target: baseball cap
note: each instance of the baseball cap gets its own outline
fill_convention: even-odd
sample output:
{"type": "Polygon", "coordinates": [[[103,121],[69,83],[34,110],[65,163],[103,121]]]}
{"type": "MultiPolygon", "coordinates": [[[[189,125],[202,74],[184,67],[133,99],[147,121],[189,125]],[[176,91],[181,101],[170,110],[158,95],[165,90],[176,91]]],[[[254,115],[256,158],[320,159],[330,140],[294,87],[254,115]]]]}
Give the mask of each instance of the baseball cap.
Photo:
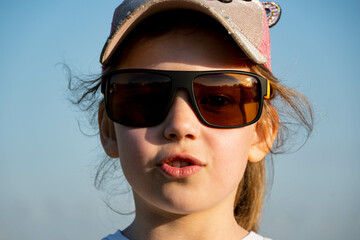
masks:
{"type": "Polygon", "coordinates": [[[251,60],[257,64],[264,64],[271,71],[271,47],[269,27],[273,26],[280,19],[280,7],[273,2],[261,2],[258,0],[124,0],[116,9],[114,13],[111,29],[111,33],[104,46],[100,58],[100,64],[106,65],[117,48],[131,31],[143,20],[152,15],[163,11],[181,9],[187,9],[201,12],[210,16],[220,23],[228,32],[243,51],[251,60]]]}

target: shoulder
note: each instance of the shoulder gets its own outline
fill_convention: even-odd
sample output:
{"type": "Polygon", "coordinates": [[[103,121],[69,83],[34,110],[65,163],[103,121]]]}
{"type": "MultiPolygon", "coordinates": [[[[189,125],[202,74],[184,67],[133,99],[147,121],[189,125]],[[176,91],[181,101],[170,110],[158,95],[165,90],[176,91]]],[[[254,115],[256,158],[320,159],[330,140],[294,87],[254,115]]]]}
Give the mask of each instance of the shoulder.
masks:
{"type": "Polygon", "coordinates": [[[122,235],[122,234],[120,230],[119,230],[113,234],[111,234],[102,239],[103,240],[127,240],[129,239],[122,235]]]}
{"type": "Polygon", "coordinates": [[[259,235],[254,232],[250,232],[249,235],[248,235],[242,240],[272,240],[268,238],[265,238],[259,235]]]}

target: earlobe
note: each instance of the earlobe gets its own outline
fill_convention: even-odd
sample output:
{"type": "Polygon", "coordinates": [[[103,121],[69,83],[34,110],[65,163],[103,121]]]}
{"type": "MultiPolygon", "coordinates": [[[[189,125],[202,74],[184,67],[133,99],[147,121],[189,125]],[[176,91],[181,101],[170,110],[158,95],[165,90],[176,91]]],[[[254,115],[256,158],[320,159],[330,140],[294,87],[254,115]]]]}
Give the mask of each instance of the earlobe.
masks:
{"type": "Polygon", "coordinates": [[[277,112],[272,106],[269,111],[263,119],[257,123],[254,137],[251,146],[248,159],[251,162],[256,162],[260,161],[265,158],[265,157],[270,150],[274,142],[278,132],[279,120],[277,112]]]}
{"type": "Polygon", "coordinates": [[[114,128],[114,124],[108,117],[105,110],[104,105],[102,102],[99,107],[98,114],[98,119],[100,138],[104,150],[109,157],[113,158],[117,158],[119,157],[116,139],[114,128]]]}

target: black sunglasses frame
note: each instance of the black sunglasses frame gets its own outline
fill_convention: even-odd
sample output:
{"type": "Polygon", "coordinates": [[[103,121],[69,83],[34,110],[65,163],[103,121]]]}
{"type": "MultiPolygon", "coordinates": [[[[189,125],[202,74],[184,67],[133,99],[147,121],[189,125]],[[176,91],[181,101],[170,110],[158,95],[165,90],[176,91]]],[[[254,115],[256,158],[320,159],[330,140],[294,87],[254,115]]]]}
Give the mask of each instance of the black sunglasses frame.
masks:
{"type": "Polygon", "coordinates": [[[109,118],[114,122],[131,127],[149,127],[158,125],[165,119],[171,107],[177,91],[179,89],[185,89],[189,94],[192,107],[196,114],[203,124],[215,128],[237,128],[250,125],[258,121],[262,113],[264,99],[270,99],[270,85],[268,80],[259,75],[250,72],[231,70],[200,71],[167,71],[163,70],[141,69],[123,69],[121,70],[116,70],[106,74],[101,79],[101,92],[104,96],[105,104],[105,108],[109,118]],[[193,86],[194,78],[201,76],[211,74],[240,74],[250,76],[256,78],[260,82],[261,88],[261,97],[259,100],[259,109],[257,115],[253,121],[243,124],[231,126],[225,126],[213,124],[206,121],[202,115],[196,102],[193,86]],[[159,115],[158,121],[148,124],[142,124],[122,123],[113,118],[113,117],[108,110],[107,104],[108,100],[106,95],[108,82],[111,77],[121,73],[149,73],[163,75],[169,77],[171,80],[171,91],[168,103],[161,117],[159,115]]]}

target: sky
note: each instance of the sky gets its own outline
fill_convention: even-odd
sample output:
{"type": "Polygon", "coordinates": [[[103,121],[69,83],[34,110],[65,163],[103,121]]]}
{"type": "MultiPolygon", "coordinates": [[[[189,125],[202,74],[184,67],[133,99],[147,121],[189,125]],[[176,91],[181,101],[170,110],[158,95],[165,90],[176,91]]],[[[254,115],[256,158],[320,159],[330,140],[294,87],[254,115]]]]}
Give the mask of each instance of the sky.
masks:
{"type": "MultiPolygon", "coordinates": [[[[100,74],[99,55],[109,33],[113,10],[121,2],[116,0],[100,1],[93,0],[31,1],[5,1],[0,8],[0,91],[0,240],[43,239],[61,240],[70,239],[99,239],[128,225],[133,217],[116,214],[107,207],[104,201],[109,198],[109,194],[95,189],[93,180],[97,164],[105,157],[98,136],[85,136],[79,129],[78,122],[86,122],[86,117],[68,101],[67,78],[61,63],[67,63],[76,74],[100,74]]],[[[343,2],[333,0],[301,1],[278,0],[283,12],[279,23],[271,29],[273,73],[287,85],[303,92],[312,102],[315,115],[314,131],[304,147],[294,153],[274,156],[274,178],[270,194],[266,197],[260,233],[277,240],[294,239],[357,239],[360,227],[360,173],[360,107],[356,105],[360,86],[360,78],[358,72],[360,64],[359,28],[360,16],[355,0],[343,2]]],[[[119,210],[132,210],[131,196],[124,194],[112,198],[119,210]]],[[[92,133],[91,129],[85,127],[85,132],[92,133]]]]}

